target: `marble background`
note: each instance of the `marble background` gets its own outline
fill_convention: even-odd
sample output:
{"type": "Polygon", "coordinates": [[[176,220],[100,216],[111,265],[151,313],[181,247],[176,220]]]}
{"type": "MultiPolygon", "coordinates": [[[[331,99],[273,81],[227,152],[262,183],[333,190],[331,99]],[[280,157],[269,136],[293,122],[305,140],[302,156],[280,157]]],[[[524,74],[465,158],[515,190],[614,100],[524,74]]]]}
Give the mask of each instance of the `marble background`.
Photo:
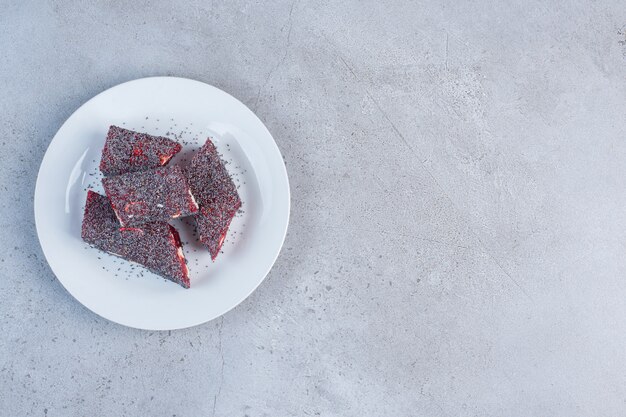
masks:
{"type": "Polygon", "coordinates": [[[0,223],[0,415],[5,416],[531,416],[615,416],[626,414],[626,9],[622,1],[338,1],[211,2],[197,1],[0,1],[0,223]],[[250,298],[222,318],[192,329],[168,332],[137,331],[108,322],[85,309],[66,292],[46,264],[36,236],[32,203],[37,170],[50,140],[66,118],[90,97],[121,82],[151,75],[174,75],[202,80],[229,92],[255,111],[272,132],[286,160],[292,191],[292,220],[283,251],[269,277],[250,298]]]}

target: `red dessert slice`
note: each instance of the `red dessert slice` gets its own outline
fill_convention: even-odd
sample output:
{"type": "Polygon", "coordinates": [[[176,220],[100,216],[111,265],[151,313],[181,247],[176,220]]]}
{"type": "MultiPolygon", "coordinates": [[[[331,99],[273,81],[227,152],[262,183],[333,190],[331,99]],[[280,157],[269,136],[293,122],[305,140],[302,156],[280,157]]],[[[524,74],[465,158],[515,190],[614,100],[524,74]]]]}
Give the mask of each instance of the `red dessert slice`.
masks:
{"type": "Polygon", "coordinates": [[[108,198],[89,190],[84,215],[81,236],[84,241],[99,249],[137,263],[162,276],[187,288],[191,287],[181,242],[178,233],[174,227],[164,222],[155,222],[132,228],[121,228],[112,209],[108,198]]]}
{"type": "Polygon", "coordinates": [[[192,159],[187,171],[187,177],[192,191],[200,206],[200,212],[195,218],[200,241],[207,246],[213,260],[217,257],[227,233],[230,223],[242,204],[235,185],[230,176],[213,143],[209,138],[203,146],[192,159]]]}
{"type": "Polygon", "coordinates": [[[141,171],[166,165],[174,155],[182,149],[181,145],[165,137],[155,136],[137,132],[115,126],[110,126],[102,154],[100,165],[101,172],[105,175],[118,175],[129,172],[141,171]]]}
{"type": "Polygon", "coordinates": [[[107,196],[111,201],[112,207],[122,227],[132,227],[150,222],[161,221],[193,214],[198,211],[198,206],[190,190],[187,180],[179,166],[158,168],[150,171],[136,172],[104,178],[103,183],[107,196]]]}

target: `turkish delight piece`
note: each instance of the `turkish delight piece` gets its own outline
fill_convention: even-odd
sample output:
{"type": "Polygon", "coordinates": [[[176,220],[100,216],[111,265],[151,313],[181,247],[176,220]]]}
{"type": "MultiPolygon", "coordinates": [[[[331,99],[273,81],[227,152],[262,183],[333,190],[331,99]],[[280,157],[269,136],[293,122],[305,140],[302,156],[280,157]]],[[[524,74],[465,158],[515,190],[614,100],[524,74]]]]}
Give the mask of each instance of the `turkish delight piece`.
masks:
{"type": "Polygon", "coordinates": [[[193,194],[200,207],[200,211],[195,218],[200,241],[207,246],[213,260],[218,255],[227,233],[230,223],[242,204],[235,185],[211,140],[207,138],[207,141],[193,157],[186,171],[187,177],[193,194]]]}
{"type": "Polygon", "coordinates": [[[122,227],[130,227],[157,221],[164,221],[193,214],[198,211],[198,206],[181,168],[177,166],[159,168],[149,171],[135,172],[104,178],[102,182],[107,196],[110,200],[113,209],[122,227]]]}
{"type": "Polygon", "coordinates": [[[100,171],[106,176],[146,170],[164,166],[183,148],[180,144],[166,137],[155,136],[130,130],[115,126],[110,126],[102,153],[100,164],[100,171]]]}
{"type": "Polygon", "coordinates": [[[174,227],[164,222],[147,223],[138,227],[120,227],[119,223],[107,197],[89,190],[87,197],[82,227],[81,236],[83,240],[98,249],[137,263],[158,274],[186,288],[191,287],[186,263],[179,234],[174,227]]]}

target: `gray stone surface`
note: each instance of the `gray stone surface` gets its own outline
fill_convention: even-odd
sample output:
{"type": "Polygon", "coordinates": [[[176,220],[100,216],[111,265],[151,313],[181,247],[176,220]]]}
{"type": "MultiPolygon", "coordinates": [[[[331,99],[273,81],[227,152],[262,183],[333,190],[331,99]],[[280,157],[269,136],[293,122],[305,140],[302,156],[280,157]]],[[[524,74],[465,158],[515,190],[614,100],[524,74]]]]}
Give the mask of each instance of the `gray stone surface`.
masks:
{"type": "Polygon", "coordinates": [[[279,2],[5,1],[0,6],[0,123],[1,129],[0,198],[0,415],[5,416],[523,416],[614,416],[626,414],[626,10],[623,1],[403,1],[279,2]],[[55,279],[40,250],[35,231],[32,200],[38,167],[51,137],[66,118],[91,96],[120,82],[151,75],[175,75],[202,80],[230,92],[256,111],[272,132],[286,160],[292,188],[292,220],[283,252],[265,282],[248,300],[219,320],[184,331],[149,332],[130,329],[102,320],[75,301],[55,279]]]}

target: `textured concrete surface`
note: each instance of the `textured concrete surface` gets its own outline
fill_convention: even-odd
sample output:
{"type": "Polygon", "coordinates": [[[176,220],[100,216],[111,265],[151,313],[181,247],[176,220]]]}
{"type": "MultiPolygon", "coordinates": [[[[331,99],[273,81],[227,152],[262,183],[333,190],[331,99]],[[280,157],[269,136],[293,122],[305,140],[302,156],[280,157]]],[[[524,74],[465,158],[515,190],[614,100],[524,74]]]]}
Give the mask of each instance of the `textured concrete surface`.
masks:
{"type": "Polygon", "coordinates": [[[424,1],[258,2],[53,2],[4,0],[0,12],[0,127],[0,215],[0,415],[5,416],[520,416],[614,416],[626,414],[626,9],[622,1],[424,1]],[[125,328],[97,317],[69,296],[48,268],[37,241],[31,205],[36,174],[47,145],[62,122],[89,97],[118,83],[145,76],[168,74],[198,79],[225,89],[255,110],[273,133],[286,160],[292,188],[292,221],[284,250],[266,281],[247,301],[219,320],[181,332],[147,332],[125,328]]]}

